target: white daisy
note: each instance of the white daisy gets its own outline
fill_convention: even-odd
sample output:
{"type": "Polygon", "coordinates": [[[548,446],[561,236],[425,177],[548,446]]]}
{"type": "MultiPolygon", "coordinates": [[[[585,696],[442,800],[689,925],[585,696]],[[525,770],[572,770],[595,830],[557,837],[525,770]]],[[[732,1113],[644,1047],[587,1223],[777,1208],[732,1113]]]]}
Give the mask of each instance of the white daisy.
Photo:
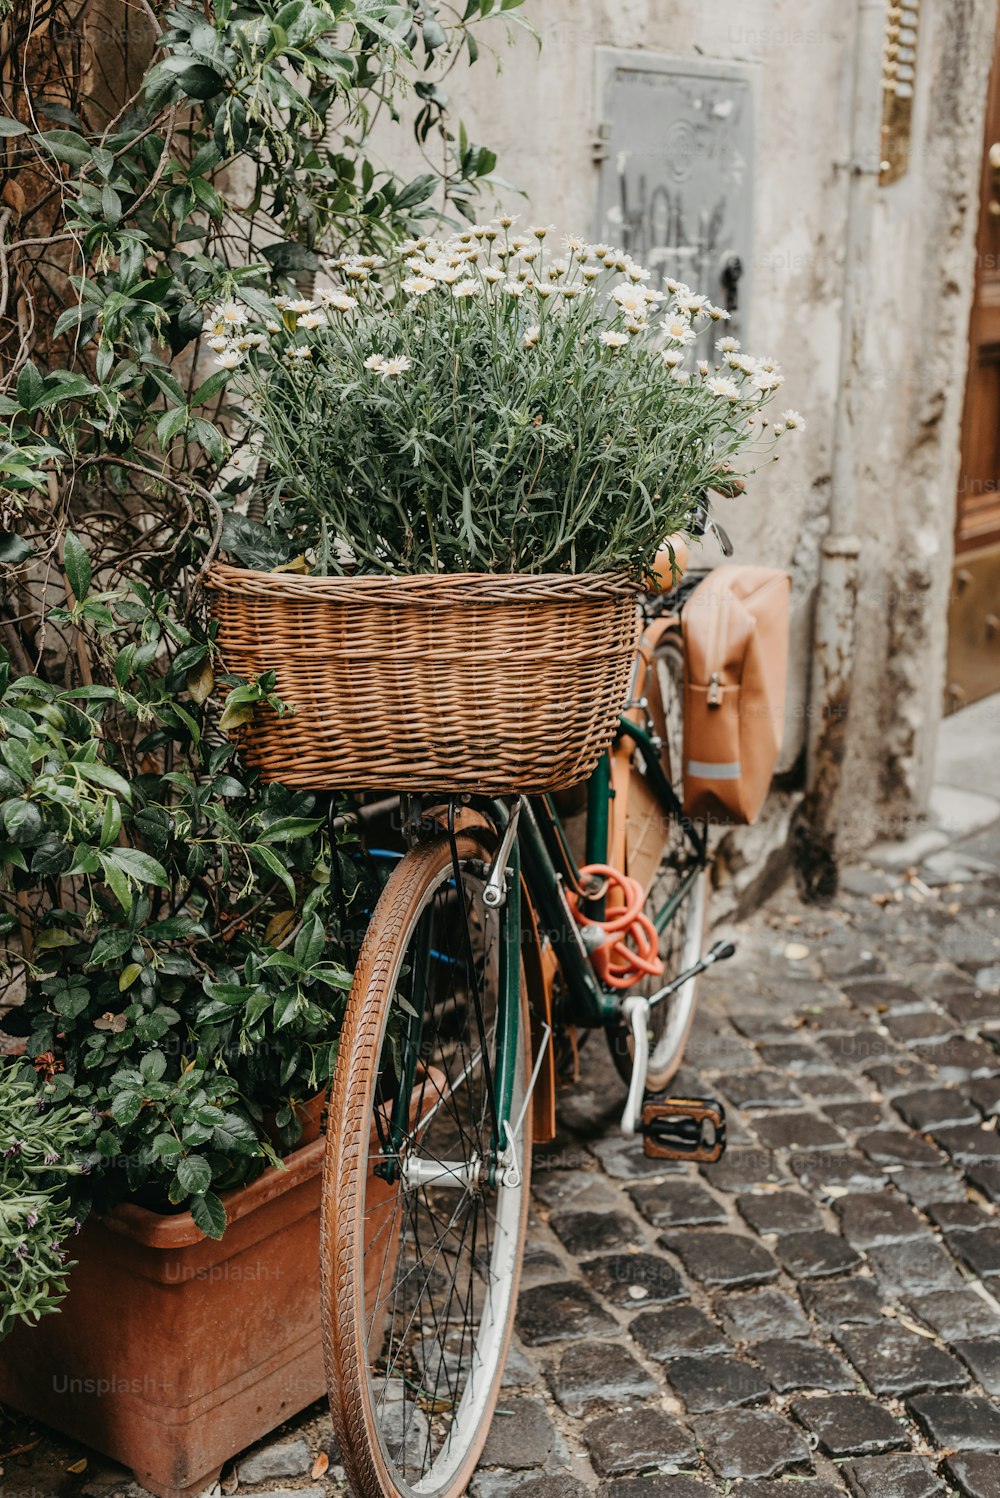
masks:
{"type": "Polygon", "coordinates": [[[467,278],[456,283],[452,288],[452,295],[457,299],[474,298],[482,295],[482,287],[479,281],[473,278],[467,278]]]}
{"type": "Polygon", "coordinates": [[[357,308],[358,304],[356,299],[343,291],[329,290],[320,294],[322,304],[326,307],[342,313],[347,313],[357,308]]]}
{"type": "Polygon", "coordinates": [[[207,338],[206,342],[208,347],[212,350],[220,353],[229,347],[229,340],[225,334],[217,333],[207,338]]]}
{"type": "Polygon", "coordinates": [[[685,312],[693,316],[703,311],[709,304],[709,299],[703,295],[689,292],[676,297],[675,304],[678,311],[685,312]]]}
{"type": "Polygon", "coordinates": [[[406,279],[401,283],[403,291],[409,295],[422,296],[434,290],[438,282],[426,275],[418,275],[406,279]]]}
{"type": "Polygon", "coordinates": [[[411,360],[405,356],[397,356],[383,361],[379,370],[380,375],[384,379],[397,377],[405,373],[411,366],[411,360]]]}
{"type": "Polygon", "coordinates": [[[647,300],[644,288],[630,285],[620,285],[612,291],[611,296],[622,312],[636,319],[645,318],[647,307],[647,300]]]}
{"type": "Polygon", "coordinates": [[[727,336],[718,340],[715,346],[718,351],[724,354],[734,353],[739,351],[741,347],[740,341],[734,337],[727,336]]]}
{"type": "Polygon", "coordinates": [[[540,334],[540,326],[537,324],[533,324],[526,329],[522,341],[525,348],[532,348],[537,344],[540,334]]]}
{"type": "Polygon", "coordinates": [[[696,337],[695,331],[691,328],[689,323],[684,318],[668,316],[660,324],[660,328],[670,341],[686,346],[694,342],[696,337]]]}
{"type": "Polygon", "coordinates": [[[507,281],[504,285],[503,289],[506,294],[516,298],[521,297],[525,290],[524,284],[518,281],[507,281]]]}
{"type": "Polygon", "coordinates": [[[793,409],[788,409],[782,413],[781,419],[786,428],[806,431],[806,423],[799,413],[793,409]]]}
{"type": "Polygon", "coordinates": [[[369,370],[377,372],[381,371],[385,362],[385,358],[382,354],[373,353],[364,360],[364,367],[369,370]]]}
{"type": "Polygon", "coordinates": [[[219,355],[216,362],[220,367],[226,370],[232,370],[239,366],[243,360],[243,356],[241,352],[234,347],[224,349],[219,355]]]}
{"type": "Polygon", "coordinates": [[[240,326],[247,322],[247,311],[236,302],[230,301],[221,303],[210,315],[210,322],[217,324],[240,326]]]}
{"type": "Polygon", "coordinates": [[[784,375],[774,371],[759,370],[753,375],[752,383],[756,389],[766,393],[780,388],[784,381],[784,375]]]}
{"type": "Polygon", "coordinates": [[[295,361],[303,361],[310,360],[312,356],[311,348],[304,345],[292,347],[286,351],[286,358],[295,361]]]}
{"type": "Polygon", "coordinates": [[[685,356],[680,350],[672,349],[662,350],[659,356],[661,363],[668,368],[675,368],[681,365],[685,356]]]}
{"type": "Polygon", "coordinates": [[[679,368],[674,368],[671,372],[670,377],[679,384],[686,384],[690,383],[691,376],[689,371],[679,368]]]}
{"type": "Polygon", "coordinates": [[[308,313],[314,310],[317,304],[314,301],[306,299],[299,299],[290,301],[286,304],[287,310],[293,313],[298,314],[308,313]]]}
{"type": "Polygon", "coordinates": [[[607,347],[614,349],[618,349],[626,345],[631,341],[627,333],[610,330],[606,330],[600,334],[600,342],[607,347]]]}
{"type": "Polygon", "coordinates": [[[705,383],[708,389],[722,398],[732,401],[738,401],[741,397],[741,391],[734,380],[724,377],[710,377],[705,383]]]}
{"type": "Polygon", "coordinates": [[[300,316],[298,322],[298,327],[310,330],[326,325],[327,320],[325,314],[321,311],[315,311],[306,313],[300,316]]]}

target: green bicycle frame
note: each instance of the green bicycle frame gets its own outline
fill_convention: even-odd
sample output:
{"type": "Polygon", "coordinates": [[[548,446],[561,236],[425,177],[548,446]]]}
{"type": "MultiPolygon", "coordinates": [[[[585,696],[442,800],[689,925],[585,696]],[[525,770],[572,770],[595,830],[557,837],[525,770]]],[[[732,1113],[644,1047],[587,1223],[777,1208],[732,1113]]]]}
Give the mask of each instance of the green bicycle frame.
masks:
{"type": "MultiPolygon", "coordinates": [[[[501,1154],[516,1120],[511,1117],[516,1085],[520,1018],[522,878],[543,930],[556,952],[567,989],[561,1021],[586,1028],[608,1027],[620,1019],[621,996],[601,984],[566,896],[569,889],[583,899],[585,911],[600,920],[604,912],[603,898],[586,901],[581,876],[551,796],[524,798],[508,863],[503,903],[497,908],[499,981],[495,1067],[491,1080],[496,1109],[496,1129],[492,1142],[493,1161],[501,1154]]],[[[680,824],[694,860],[663,906],[649,914],[659,933],[669,927],[708,861],[706,834],[685,816],[677,795],[662,768],[659,745],[645,730],[623,717],[618,731],[632,739],[642,759],[646,777],[666,817],[680,824]]],[[[607,861],[611,791],[610,757],[605,753],[587,784],[586,853],[588,864],[607,861]]],[[[410,1105],[422,1035],[422,1019],[409,1014],[404,1028],[405,1058],[392,1113],[390,1147],[395,1155],[402,1148],[409,1128],[410,1105]]],[[[486,807],[501,837],[513,812],[507,802],[491,799],[486,807]]],[[[427,973],[432,958],[428,934],[414,955],[414,965],[427,973]]]]}

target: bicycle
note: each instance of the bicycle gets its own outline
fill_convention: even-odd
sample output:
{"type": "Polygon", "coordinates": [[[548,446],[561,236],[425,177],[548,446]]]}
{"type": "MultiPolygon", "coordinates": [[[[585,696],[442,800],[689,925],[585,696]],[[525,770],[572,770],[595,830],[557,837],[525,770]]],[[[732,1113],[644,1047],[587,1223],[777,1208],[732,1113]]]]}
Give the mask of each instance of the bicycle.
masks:
{"type": "Polygon", "coordinates": [[[621,1127],[663,1158],[717,1159],[726,1142],[722,1109],[709,1099],[668,1099],[664,1092],[680,1064],[694,1011],[697,974],[734,950],[721,942],[702,956],[710,864],[706,829],[685,818],[680,796],[683,726],[683,654],[679,622],[690,580],[644,604],[643,630],[617,738],[587,785],[585,860],[578,866],[555,797],[412,797],[402,803],[406,841],[370,918],[357,962],[328,1109],[322,1251],[325,1354],[332,1415],[349,1481],[357,1498],[456,1498],[467,1491],[495,1409],[513,1325],[528,1209],[532,1145],[554,1135],[555,1035],[568,1027],[603,1029],[628,1091],[621,1127]]]}

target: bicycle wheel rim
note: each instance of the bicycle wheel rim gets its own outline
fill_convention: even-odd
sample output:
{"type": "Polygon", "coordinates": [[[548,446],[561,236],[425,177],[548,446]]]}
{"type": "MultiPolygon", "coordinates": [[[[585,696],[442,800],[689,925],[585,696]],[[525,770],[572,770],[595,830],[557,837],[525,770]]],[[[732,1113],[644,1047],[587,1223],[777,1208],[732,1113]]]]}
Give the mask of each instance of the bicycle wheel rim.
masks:
{"type": "MultiPolygon", "coordinates": [[[[387,1296],[384,1267],[373,1287],[360,1284],[360,1328],[354,1327],[367,1441],[372,1450],[372,1462],[344,1460],[358,1494],[449,1495],[463,1492],[485,1438],[499,1386],[513,1318],[527,1211],[527,1161],[522,1159],[520,1186],[500,1182],[478,1195],[454,1186],[398,1186],[388,1236],[396,1235],[392,1288],[387,1296]],[[443,1273],[437,1284],[413,1268],[423,1263],[443,1273]],[[450,1314],[462,1294],[466,1297],[461,1317],[450,1314]],[[408,1280],[411,1305],[397,1292],[408,1280]],[[445,1248],[450,1238],[457,1251],[449,1262],[445,1248]],[[442,1232],[441,1197],[448,1224],[442,1232]]],[[[431,1043],[420,1054],[425,1068],[405,1149],[421,1168],[444,1159],[434,1135],[454,1136],[453,1105],[462,1101],[461,1073],[473,1056],[459,1054],[450,1071],[431,1043]]],[[[392,968],[383,979],[383,1009],[372,1048],[380,1061],[370,1069],[367,1096],[353,1098],[353,1112],[370,1121],[384,1104],[377,1099],[393,1009],[384,996],[398,989],[418,930],[437,900],[447,902],[452,866],[440,858],[400,937],[392,968]]],[[[354,1172],[361,1188],[356,1192],[355,1244],[364,1240],[373,1178],[361,1152],[354,1172]]],[[[527,1080],[525,1005],[521,991],[512,1119],[520,1112],[527,1080]]],[[[384,1139],[366,1125],[369,1158],[385,1159],[384,1139]]],[[[481,1133],[484,1123],[482,1090],[472,1105],[481,1133]]],[[[384,897],[391,907],[394,897],[391,880],[384,897]]],[[[446,1156],[453,1164],[473,1152],[446,1156]]],[[[359,1421],[348,1421],[356,1443],[359,1421]]],[[[378,910],[372,929],[379,930],[378,910]]]]}

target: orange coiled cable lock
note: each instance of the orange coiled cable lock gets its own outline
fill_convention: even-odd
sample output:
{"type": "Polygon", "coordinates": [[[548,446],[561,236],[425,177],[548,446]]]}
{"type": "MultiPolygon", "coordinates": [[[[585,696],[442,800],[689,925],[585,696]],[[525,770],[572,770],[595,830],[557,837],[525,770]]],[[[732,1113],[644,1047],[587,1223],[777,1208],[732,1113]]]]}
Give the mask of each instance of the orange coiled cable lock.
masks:
{"type": "Polygon", "coordinates": [[[590,953],[594,967],[605,986],[616,989],[626,989],[644,977],[662,975],[664,965],[658,954],[658,931],[643,910],[645,891],[637,881],[608,865],[592,864],[579,869],[582,878],[599,879],[620,890],[625,903],[606,913],[604,921],[584,915],[580,908],[580,897],[570,890],[568,897],[575,918],[581,925],[597,928],[607,933],[604,942],[590,953]]]}

